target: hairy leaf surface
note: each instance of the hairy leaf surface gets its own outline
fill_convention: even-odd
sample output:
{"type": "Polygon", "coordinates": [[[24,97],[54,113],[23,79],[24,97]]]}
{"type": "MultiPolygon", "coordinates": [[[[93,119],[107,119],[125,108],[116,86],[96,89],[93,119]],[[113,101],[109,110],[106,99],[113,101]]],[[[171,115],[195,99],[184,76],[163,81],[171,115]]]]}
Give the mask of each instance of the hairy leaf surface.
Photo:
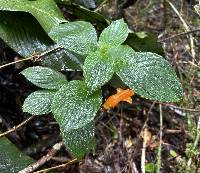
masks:
{"type": "Polygon", "coordinates": [[[35,67],[31,67],[27,68],[21,72],[28,80],[37,86],[38,86],[42,88],[49,89],[58,89],[63,85],[67,83],[69,83],[68,82],[65,77],[62,73],[58,72],[46,67],[38,66],[33,66],[35,67]]]}
{"type": "Polygon", "coordinates": [[[33,115],[39,115],[46,114],[51,112],[51,105],[55,92],[56,91],[46,90],[38,90],[40,91],[36,91],[30,94],[25,100],[22,109],[23,107],[23,112],[27,112],[33,115]]]}
{"type": "Polygon", "coordinates": [[[0,172],[3,173],[15,173],[25,168],[29,165],[35,162],[33,159],[26,155],[21,151],[5,137],[4,137],[0,139],[0,172]]]}
{"type": "Polygon", "coordinates": [[[112,60],[109,56],[105,55],[102,55],[101,52],[97,51],[97,52],[92,53],[87,56],[85,61],[84,63],[84,67],[83,67],[85,79],[88,86],[91,90],[94,90],[101,87],[103,85],[110,80],[114,72],[114,60],[112,60]]]}
{"type": "Polygon", "coordinates": [[[173,102],[178,101],[181,99],[182,95],[182,87],[174,71],[168,62],[160,56],[156,54],[148,52],[136,52],[133,57],[130,57],[130,61],[129,62],[125,62],[118,64],[118,68],[117,73],[120,77],[122,81],[136,92],[136,93],[145,98],[155,100],[167,102],[173,102]]]}
{"type": "Polygon", "coordinates": [[[112,22],[108,27],[103,30],[99,38],[99,41],[100,45],[118,46],[124,42],[128,36],[129,31],[128,26],[124,21],[122,18],[121,20],[117,20],[112,22]]]}
{"type": "Polygon", "coordinates": [[[121,61],[125,62],[129,62],[134,60],[134,56],[133,58],[135,52],[130,46],[126,45],[118,45],[120,46],[110,48],[109,51],[109,55],[113,60],[115,63],[116,64],[121,62],[121,61]]]}
{"type": "Polygon", "coordinates": [[[101,94],[100,90],[97,91],[91,94],[86,85],[84,81],[72,81],[65,85],[64,85],[55,95],[52,106],[52,111],[55,116],[56,119],[60,125],[68,131],[72,129],[77,129],[84,126],[93,120],[101,104],[102,100],[101,94]]]}
{"type": "Polygon", "coordinates": [[[91,51],[95,51],[97,47],[97,37],[95,29],[90,23],[82,21],[76,21],[78,22],[73,22],[62,24],[53,28],[49,34],[49,35],[54,41],[60,45],[64,46],[66,49],[73,52],[84,56],[88,55],[91,51]]]}
{"type": "Polygon", "coordinates": [[[94,136],[94,128],[93,121],[100,106],[102,102],[101,92],[99,90],[93,93],[89,91],[84,81],[72,81],[64,86],[55,94],[52,105],[52,112],[60,126],[61,133],[65,142],[65,143],[73,155],[80,159],[85,153],[94,148],[95,141],[94,136]]]}
{"type": "Polygon", "coordinates": [[[91,122],[80,128],[76,129],[72,129],[68,131],[64,128],[66,127],[61,126],[61,132],[63,137],[64,143],[65,141],[66,146],[72,154],[73,155],[78,159],[80,159],[87,153],[91,150],[94,150],[96,142],[94,135],[95,129],[94,123],[92,122],[91,122]]]}

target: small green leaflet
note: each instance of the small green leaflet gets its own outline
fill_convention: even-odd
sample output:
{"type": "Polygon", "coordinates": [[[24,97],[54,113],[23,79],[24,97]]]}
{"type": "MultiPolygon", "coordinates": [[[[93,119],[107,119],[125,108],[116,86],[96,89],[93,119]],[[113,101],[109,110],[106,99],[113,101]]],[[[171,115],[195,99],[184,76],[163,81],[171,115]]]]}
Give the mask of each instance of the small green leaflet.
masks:
{"type": "Polygon", "coordinates": [[[97,46],[97,36],[95,28],[89,23],[88,22],[80,21],[76,21],[78,22],[73,22],[62,24],[53,28],[49,34],[49,35],[52,39],[53,40],[60,45],[64,46],[68,51],[71,51],[80,55],[86,56],[91,52],[96,50],[97,46]]]}
{"type": "Polygon", "coordinates": [[[46,67],[38,66],[33,66],[35,67],[30,67],[22,71],[21,74],[22,74],[31,82],[37,86],[42,87],[40,88],[51,89],[58,89],[63,85],[67,83],[69,83],[68,82],[65,77],[62,73],[58,72],[46,67]]]}
{"type": "Polygon", "coordinates": [[[91,123],[94,119],[99,108],[102,102],[102,98],[100,90],[93,92],[95,93],[90,93],[84,81],[72,81],[65,85],[55,94],[52,105],[52,113],[54,114],[56,121],[60,124],[61,133],[65,142],[65,143],[74,156],[75,156],[79,159],[87,152],[94,147],[94,127],[91,123]]]}
{"type": "Polygon", "coordinates": [[[46,90],[41,90],[31,93],[25,100],[22,108],[23,110],[23,112],[27,112],[33,115],[39,115],[46,114],[51,112],[51,105],[55,92],[56,91],[46,90]]]}
{"type": "Polygon", "coordinates": [[[156,164],[152,163],[146,163],[145,167],[145,171],[149,173],[154,173],[156,169],[156,164]]]}
{"type": "Polygon", "coordinates": [[[129,31],[128,26],[124,21],[122,18],[121,20],[117,20],[112,22],[108,27],[103,30],[99,38],[99,44],[101,45],[114,46],[112,47],[117,46],[121,44],[125,41],[128,36],[129,31]]]}
{"type": "Polygon", "coordinates": [[[48,34],[52,27],[58,25],[59,23],[66,22],[66,21],[63,17],[59,9],[56,4],[53,0],[38,0],[34,1],[26,0],[3,0],[5,1],[0,1],[0,10],[13,11],[20,11],[27,12],[31,14],[37,19],[40,24],[48,34]]]}
{"type": "Polygon", "coordinates": [[[97,51],[93,53],[91,53],[86,57],[86,58],[83,69],[86,83],[91,90],[94,90],[101,87],[103,85],[110,80],[114,73],[114,62],[111,58],[101,54],[101,52],[97,51]]]}

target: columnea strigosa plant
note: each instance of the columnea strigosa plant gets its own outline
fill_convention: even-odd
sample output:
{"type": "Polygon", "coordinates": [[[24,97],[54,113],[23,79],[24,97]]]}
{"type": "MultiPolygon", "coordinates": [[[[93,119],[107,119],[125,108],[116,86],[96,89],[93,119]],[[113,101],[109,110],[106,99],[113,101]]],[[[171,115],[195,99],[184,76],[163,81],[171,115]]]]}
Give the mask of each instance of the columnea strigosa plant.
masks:
{"type": "Polygon", "coordinates": [[[81,159],[86,153],[95,148],[95,139],[94,134],[95,130],[94,121],[97,112],[103,103],[101,91],[101,86],[107,83],[117,75],[125,86],[144,98],[164,102],[176,102],[180,100],[182,96],[182,87],[174,71],[169,64],[164,58],[157,54],[149,52],[135,52],[130,46],[123,44],[127,38],[130,30],[122,18],[121,20],[114,21],[106,28],[102,32],[98,38],[95,28],[89,23],[82,21],[70,22],[57,25],[52,28],[48,35],[57,45],[77,58],[76,65],[76,69],[83,70],[84,80],[74,80],[69,82],[63,74],[50,68],[39,66],[30,67],[20,72],[31,82],[42,89],[32,93],[24,100],[23,111],[36,115],[40,115],[52,112],[57,122],[59,123],[62,136],[67,148],[76,158],[81,159]]]}

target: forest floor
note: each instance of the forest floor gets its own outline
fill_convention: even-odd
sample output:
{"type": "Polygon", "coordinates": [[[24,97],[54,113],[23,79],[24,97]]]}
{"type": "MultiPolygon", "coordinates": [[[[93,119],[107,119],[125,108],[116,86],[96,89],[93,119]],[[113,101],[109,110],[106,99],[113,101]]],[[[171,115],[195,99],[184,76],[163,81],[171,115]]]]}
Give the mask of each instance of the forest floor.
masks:
{"type": "MultiPolygon", "coordinates": [[[[144,162],[146,165],[146,172],[154,172],[159,165],[160,160],[161,172],[166,173],[185,173],[189,172],[194,173],[200,173],[200,144],[199,140],[200,136],[200,18],[194,10],[194,5],[182,0],[178,1],[172,0],[172,6],[166,2],[159,0],[140,0],[119,11],[114,1],[109,1],[101,7],[100,12],[111,18],[124,17],[133,31],[148,31],[157,34],[159,39],[164,49],[166,59],[171,63],[182,83],[184,90],[184,95],[182,101],[178,103],[160,103],[143,99],[138,96],[133,96],[133,104],[121,103],[115,108],[106,112],[102,109],[98,112],[96,124],[96,132],[97,144],[96,151],[85,156],[83,160],[64,168],[54,171],[60,173],[64,172],[75,173],[137,173],[144,169],[144,162]],[[186,34],[187,29],[186,24],[191,30],[190,34],[186,34]],[[161,158],[158,157],[159,146],[161,150],[161,158]],[[161,121],[161,116],[163,119],[163,124],[161,121]],[[177,14],[174,8],[177,8],[177,14]]],[[[0,77],[0,109],[1,129],[5,130],[18,124],[29,116],[21,112],[22,101],[34,90],[36,90],[35,86],[26,83],[18,73],[20,72],[18,66],[11,66],[2,70],[0,77]]],[[[48,152],[48,151],[56,142],[60,140],[59,133],[59,128],[52,115],[48,115],[41,117],[36,117],[22,129],[9,135],[9,139],[25,152],[37,160],[48,152]]],[[[72,159],[66,150],[63,149],[45,165],[51,167],[62,163],[72,159]]],[[[3,63],[10,62],[15,56],[14,52],[1,43],[0,48],[0,53],[3,58],[3,63]]],[[[113,88],[106,86],[103,88],[104,99],[116,92],[113,88]]]]}

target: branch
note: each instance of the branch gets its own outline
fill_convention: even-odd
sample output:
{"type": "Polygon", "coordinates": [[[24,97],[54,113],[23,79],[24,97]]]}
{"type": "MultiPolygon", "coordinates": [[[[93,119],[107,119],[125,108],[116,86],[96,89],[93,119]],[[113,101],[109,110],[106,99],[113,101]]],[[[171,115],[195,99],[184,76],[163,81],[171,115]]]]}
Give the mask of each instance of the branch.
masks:
{"type": "Polygon", "coordinates": [[[161,159],[162,145],[163,141],[162,143],[163,131],[163,117],[162,106],[163,105],[159,104],[160,116],[160,139],[158,151],[157,156],[157,160],[156,167],[157,165],[156,172],[156,173],[160,173],[161,163],[162,157],[161,159]]]}
{"type": "Polygon", "coordinates": [[[63,145],[64,147],[64,143],[62,142],[58,142],[60,143],[56,143],[52,148],[46,155],[42,157],[36,162],[30,165],[24,169],[18,172],[19,173],[30,173],[37,169],[38,168],[43,165],[47,162],[60,150],[63,145]]]}
{"type": "MultiPolygon", "coordinates": [[[[190,32],[190,28],[189,27],[179,12],[173,4],[168,0],[167,1],[168,3],[179,18],[181,21],[186,32],[190,32]]],[[[190,34],[188,34],[188,36],[190,43],[190,48],[193,59],[195,60],[196,53],[195,52],[194,37],[190,34]]]]}
{"type": "MultiPolygon", "coordinates": [[[[199,117],[197,125],[197,129],[195,130],[197,130],[195,140],[192,148],[194,151],[197,147],[200,139],[200,117],[199,117]]],[[[190,167],[192,163],[192,157],[190,157],[187,163],[187,166],[190,167]]]]}
{"type": "Polygon", "coordinates": [[[40,173],[45,172],[45,173],[55,169],[62,168],[68,165],[70,165],[76,162],[78,160],[76,159],[72,159],[74,160],[70,160],[69,162],[56,166],[49,168],[45,169],[35,172],[32,173],[40,173]]]}
{"type": "Polygon", "coordinates": [[[141,167],[142,173],[145,173],[145,164],[146,158],[145,160],[146,153],[146,149],[148,140],[147,127],[145,127],[143,133],[144,133],[143,136],[143,145],[142,149],[141,162],[141,167]]]}
{"type": "Polygon", "coordinates": [[[200,29],[199,28],[194,30],[189,31],[176,34],[166,38],[161,39],[158,41],[162,42],[172,39],[176,37],[190,34],[197,32],[200,32],[200,29]]]}
{"type": "Polygon", "coordinates": [[[34,115],[30,117],[15,127],[15,126],[9,130],[5,132],[0,134],[0,138],[6,135],[8,135],[8,134],[18,130],[23,126],[33,119],[34,117],[35,119],[35,115],[34,115]]]}
{"type": "Polygon", "coordinates": [[[200,112],[200,109],[196,109],[186,108],[179,107],[171,104],[165,103],[163,103],[155,101],[155,103],[162,104],[162,105],[170,107],[174,109],[177,109],[190,112],[200,112]]]}
{"type": "Polygon", "coordinates": [[[0,69],[14,64],[24,61],[32,60],[35,61],[39,60],[44,56],[54,51],[61,49],[64,49],[62,48],[64,47],[61,46],[51,49],[39,54],[33,53],[33,55],[31,55],[31,56],[24,59],[19,60],[5,64],[0,66],[0,69]]]}
{"type": "Polygon", "coordinates": [[[59,165],[54,167],[52,167],[35,172],[32,173],[41,173],[45,172],[45,173],[58,168],[66,167],[66,166],[74,163],[77,162],[77,159],[74,159],[64,164],[59,165]]]}

